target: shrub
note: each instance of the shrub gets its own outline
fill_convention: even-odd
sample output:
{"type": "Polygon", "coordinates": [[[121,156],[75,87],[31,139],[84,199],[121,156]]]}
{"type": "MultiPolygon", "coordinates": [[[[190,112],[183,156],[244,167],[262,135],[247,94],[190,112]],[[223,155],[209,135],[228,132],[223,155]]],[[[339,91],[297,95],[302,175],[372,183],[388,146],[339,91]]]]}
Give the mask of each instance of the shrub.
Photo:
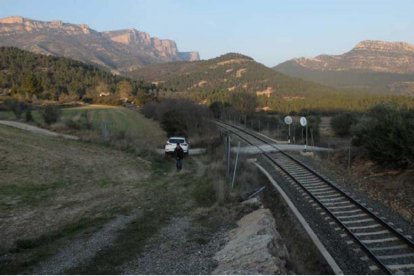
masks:
{"type": "Polygon", "coordinates": [[[406,167],[414,164],[414,111],[392,105],[382,104],[372,108],[359,122],[354,129],[355,138],[353,142],[355,145],[364,147],[367,151],[370,158],[380,164],[393,167],[406,167]]]}
{"type": "Polygon", "coordinates": [[[231,93],[230,98],[229,100],[231,105],[237,110],[243,113],[248,114],[254,113],[256,108],[258,104],[256,95],[254,94],[249,93],[245,92],[233,92],[235,93],[231,93]]]}
{"type": "Polygon", "coordinates": [[[207,178],[205,178],[196,185],[192,193],[193,196],[197,203],[202,206],[206,207],[210,206],[216,202],[216,192],[211,179],[207,178]]]}
{"type": "Polygon", "coordinates": [[[43,118],[45,123],[49,125],[55,123],[59,120],[61,113],[59,106],[49,105],[45,107],[42,113],[43,118]]]}
{"type": "Polygon", "coordinates": [[[84,111],[80,116],[79,121],[82,130],[83,129],[88,129],[86,130],[92,129],[92,124],[89,119],[88,115],[88,111],[84,111]]]}
{"type": "Polygon", "coordinates": [[[147,103],[142,109],[142,113],[148,118],[152,118],[159,121],[168,135],[200,136],[204,136],[209,130],[210,125],[208,120],[211,116],[210,110],[206,107],[192,102],[188,100],[178,99],[167,99],[158,103],[154,102],[147,103]]]}
{"type": "Polygon", "coordinates": [[[31,122],[33,121],[33,117],[31,112],[31,108],[29,108],[26,110],[25,117],[25,121],[27,122],[31,122]]]}
{"type": "Polygon", "coordinates": [[[356,114],[348,113],[343,113],[337,115],[332,118],[331,123],[332,130],[334,131],[336,135],[342,137],[349,136],[351,132],[351,127],[357,123],[357,119],[355,115],[356,114]]]}
{"type": "Polygon", "coordinates": [[[79,122],[71,118],[66,120],[64,121],[66,122],[64,122],[66,126],[67,127],[71,129],[73,129],[77,130],[81,129],[81,127],[79,123],[77,123],[79,122]]]}
{"type": "Polygon", "coordinates": [[[25,102],[18,101],[15,99],[6,99],[4,102],[5,105],[13,112],[17,119],[20,119],[22,115],[27,107],[27,104],[23,103],[25,102]]]}
{"type": "Polygon", "coordinates": [[[171,110],[164,113],[161,120],[161,124],[164,130],[167,132],[168,136],[178,135],[187,137],[188,135],[188,128],[186,124],[186,120],[185,116],[182,111],[178,110],[171,110]]]}

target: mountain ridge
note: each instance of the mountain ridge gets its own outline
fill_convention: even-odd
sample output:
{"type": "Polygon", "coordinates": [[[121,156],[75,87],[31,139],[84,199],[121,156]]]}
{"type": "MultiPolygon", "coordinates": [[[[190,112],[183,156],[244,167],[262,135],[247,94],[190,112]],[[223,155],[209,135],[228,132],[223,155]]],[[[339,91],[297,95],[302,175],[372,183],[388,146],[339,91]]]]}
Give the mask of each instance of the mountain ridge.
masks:
{"type": "Polygon", "coordinates": [[[65,23],[59,20],[47,21],[35,20],[18,16],[12,16],[0,19],[0,46],[16,47],[37,53],[73,58],[80,61],[98,64],[107,68],[115,72],[120,71],[129,71],[147,64],[184,60],[199,60],[199,56],[198,52],[179,52],[175,41],[168,39],[160,39],[156,37],[152,37],[147,33],[133,29],[99,32],[92,29],[86,24],[77,24],[65,23]]]}
{"type": "Polygon", "coordinates": [[[311,58],[302,57],[289,60],[279,64],[272,69],[290,76],[317,82],[338,88],[357,89],[361,89],[379,93],[410,94],[414,94],[414,45],[404,42],[390,42],[375,40],[365,40],[360,42],[349,51],[339,55],[321,55],[311,58]]]}
{"type": "Polygon", "coordinates": [[[289,60],[287,61],[295,61],[300,65],[315,70],[345,71],[347,70],[368,71],[398,73],[414,73],[414,45],[404,42],[390,42],[375,40],[364,40],[355,45],[350,51],[337,55],[330,55],[324,54],[311,58],[302,57],[289,60]]]}

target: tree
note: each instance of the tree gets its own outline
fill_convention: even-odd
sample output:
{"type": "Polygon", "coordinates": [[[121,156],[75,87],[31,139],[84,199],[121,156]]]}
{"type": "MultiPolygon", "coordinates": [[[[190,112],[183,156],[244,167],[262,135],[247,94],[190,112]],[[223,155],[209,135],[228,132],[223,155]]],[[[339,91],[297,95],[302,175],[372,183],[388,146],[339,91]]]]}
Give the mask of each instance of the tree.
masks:
{"type": "Polygon", "coordinates": [[[23,92],[25,93],[31,98],[34,96],[38,96],[42,89],[42,88],[39,81],[38,80],[34,74],[27,74],[23,79],[21,89],[22,87],[23,92]]]}
{"type": "Polygon", "coordinates": [[[28,122],[32,122],[33,120],[32,114],[31,112],[31,108],[29,108],[31,107],[27,108],[25,115],[25,121],[28,122]]]}
{"type": "Polygon", "coordinates": [[[27,105],[23,102],[13,99],[6,99],[4,102],[5,105],[13,112],[17,119],[20,119],[24,111],[27,107],[27,105]]]}
{"type": "Polygon", "coordinates": [[[209,107],[211,111],[213,114],[214,118],[219,119],[221,116],[222,112],[224,108],[224,104],[216,101],[217,102],[213,102],[209,107]]]}
{"type": "Polygon", "coordinates": [[[231,105],[237,110],[244,113],[249,114],[255,112],[255,110],[257,106],[257,97],[253,94],[245,92],[233,92],[231,95],[229,100],[231,105]]]}
{"type": "Polygon", "coordinates": [[[49,125],[55,123],[59,120],[61,112],[59,106],[49,105],[45,107],[42,113],[43,118],[45,123],[49,125]]]}
{"type": "Polygon", "coordinates": [[[355,114],[347,112],[348,113],[342,113],[335,116],[331,119],[331,126],[336,135],[341,137],[348,136],[350,135],[351,127],[357,123],[357,119],[355,114]]]}
{"type": "Polygon", "coordinates": [[[370,158],[380,164],[395,167],[406,167],[414,164],[414,111],[403,108],[390,104],[382,104],[374,107],[364,116],[356,126],[354,130],[355,137],[354,141],[354,145],[361,146],[367,150],[370,158]]]}
{"type": "Polygon", "coordinates": [[[132,96],[133,88],[130,82],[125,80],[122,81],[117,84],[117,93],[120,99],[124,101],[126,101],[132,96]]]}

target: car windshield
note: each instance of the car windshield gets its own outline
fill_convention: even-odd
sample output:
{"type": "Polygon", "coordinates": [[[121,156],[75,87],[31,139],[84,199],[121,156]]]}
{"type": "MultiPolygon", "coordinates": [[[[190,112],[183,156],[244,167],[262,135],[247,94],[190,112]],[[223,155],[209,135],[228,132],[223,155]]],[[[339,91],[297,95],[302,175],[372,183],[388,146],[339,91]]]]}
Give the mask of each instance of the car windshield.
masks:
{"type": "Polygon", "coordinates": [[[185,140],[183,139],[169,139],[170,144],[171,143],[176,143],[174,144],[181,143],[179,144],[185,143],[185,140]]]}

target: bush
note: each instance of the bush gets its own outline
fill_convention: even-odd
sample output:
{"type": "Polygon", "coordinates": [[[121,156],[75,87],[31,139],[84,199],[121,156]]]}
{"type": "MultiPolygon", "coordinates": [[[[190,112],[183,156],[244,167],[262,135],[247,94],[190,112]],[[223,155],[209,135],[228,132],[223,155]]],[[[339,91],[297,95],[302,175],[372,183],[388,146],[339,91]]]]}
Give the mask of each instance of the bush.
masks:
{"type": "Polygon", "coordinates": [[[5,105],[13,112],[17,119],[20,119],[22,115],[27,107],[27,104],[23,103],[25,102],[18,101],[15,99],[6,99],[4,102],[5,105]]]}
{"type": "Polygon", "coordinates": [[[216,192],[211,179],[207,178],[205,178],[201,181],[200,181],[194,189],[192,193],[193,196],[196,201],[200,206],[207,207],[213,205],[216,201],[216,192]]]}
{"type": "Polygon", "coordinates": [[[392,167],[401,167],[412,166],[414,163],[414,111],[392,105],[383,104],[374,107],[361,119],[354,129],[355,138],[353,142],[355,145],[364,147],[367,151],[370,158],[380,164],[392,167]]]}
{"type": "Polygon", "coordinates": [[[50,105],[45,107],[42,113],[43,118],[45,123],[49,125],[55,123],[59,120],[61,113],[59,106],[50,105]]]}
{"type": "Polygon", "coordinates": [[[25,121],[27,122],[31,122],[33,121],[33,117],[31,112],[31,108],[29,108],[26,110],[25,117],[25,121]]]}
{"type": "Polygon", "coordinates": [[[349,136],[351,133],[351,127],[357,123],[357,118],[355,114],[351,113],[341,113],[343,114],[339,114],[332,118],[331,123],[332,130],[334,131],[336,135],[342,137],[349,136]]]}
{"type": "Polygon", "coordinates": [[[188,137],[188,128],[186,122],[185,114],[182,111],[178,110],[171,110],[164,113],[161,120],[161,124],[163,128],[167,133],[168,136],[173,136],[175,135],[188,137]]]}
{"type": "Polygon", "coordinates": [[[147,103],[141,110],[144,115],[149,118],[152,118],[159,121],[169,136],[173,135],[194,136],[204,136],[209,130],[209,124],[208,120],[211,116],[210,110],[206,107],[192,102],[188,100],[179,99],[167,99],[158,103],[154,102],[147,103]]]}
{"type": "Polygon", "coordinates": [[[77,130],[89,130],[92,128],[92,124],[89,119],[88,117],[88,113],[89,112],[86,111],[82,112],[79,118],[80,119],[74,120],[76,119],[71,118],[65,121],[65,125],[69,128],[77,130]]]}

